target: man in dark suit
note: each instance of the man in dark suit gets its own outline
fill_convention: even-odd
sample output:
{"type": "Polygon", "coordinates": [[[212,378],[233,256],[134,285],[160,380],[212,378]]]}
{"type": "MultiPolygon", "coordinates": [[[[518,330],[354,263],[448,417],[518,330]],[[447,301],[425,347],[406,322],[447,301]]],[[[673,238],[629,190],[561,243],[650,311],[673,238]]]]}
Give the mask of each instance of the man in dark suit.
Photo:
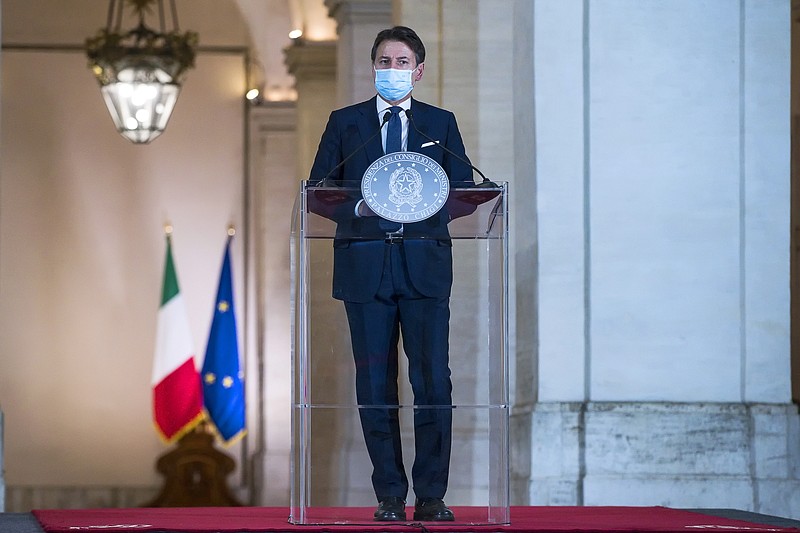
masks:
{"type": "MultiPolygon", "coordinates": [[[[414,520],[454,521],[453,513],[443,501],[448,481],[451,443],[452,405],[449,360],[449,300],[452,282],[452,245],[447,227],[450,218],[445,207],[423,221],[399,224],[379,218],[361,198],[339,204],[330,215],[338,223],[334,247],[333,297],[345,302],[356,368],[356,397],[360,408],[360,417],[367,448],[373,467],[372,481],[378,503],[375,520],[406,520],[405,503],[409,485],[402,459],[398,409],[398,367],[398,342],[401,332],[409,366],[409,378],[414,396],[415,460],[411,471],[415,498],[414,520]]],[[[394,150],[422,153],[440,164],[454,187],[472,186],[474,182],[460,133],[453,113],[410,98],[413,87],[424,75],[425,48],[415,31],[399,26],[378,33],[371,52],[377,97],[333,112],[322,136],[308,181],[360,188],[360,180],[371,163],[394,150]]]]}

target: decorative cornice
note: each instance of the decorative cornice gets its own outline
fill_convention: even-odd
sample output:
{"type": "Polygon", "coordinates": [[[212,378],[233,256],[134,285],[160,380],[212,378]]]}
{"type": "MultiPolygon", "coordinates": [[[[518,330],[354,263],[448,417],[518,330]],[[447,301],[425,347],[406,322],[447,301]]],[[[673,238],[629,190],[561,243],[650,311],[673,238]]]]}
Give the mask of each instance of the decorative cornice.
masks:
{"type": "Polygon", "coordinates": [[[372,22],[383,23],[388,20],[391,20],[392,12],[392,0],[324,0],[324,4],[328,9],[328,15],[336,20],[338,26],[349,24],[368,23],[372,22]]]}
{"type": "Polygon", "coordinates": [[[251,123],[259,133],[281,131],[297,131],[297,106],[296,102],[263,102],[258,105],[250,107],[250,117],[251,123]]]}
{"type": "Polygon", "coordinates": [[[336,41],[309,41],[297,38],[292,44],[284,49],[285,64],[289,73],[297,79],[335,79],[337,62],[336,55],[336,41]]]}

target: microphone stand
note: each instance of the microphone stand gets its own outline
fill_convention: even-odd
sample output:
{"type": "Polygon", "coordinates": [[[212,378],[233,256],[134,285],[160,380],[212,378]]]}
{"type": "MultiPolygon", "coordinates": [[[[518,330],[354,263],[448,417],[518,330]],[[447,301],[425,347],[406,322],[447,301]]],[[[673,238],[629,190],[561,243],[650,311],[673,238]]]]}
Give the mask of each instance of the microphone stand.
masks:
{"type": "Polygon", "coordinates": [[[413,118],[413,112],[409,109],[405,111],[406,116],[414,128],[416,132],[431,142],[438,146],[446,152],[467,165],[478,173],[484,180],[480,183],[475,185],[475,187],[482,188],[493,188],[498,186],[495,183],[491,181],[476,167],[463,157],[457,154],[439,142],[420,130],[417,126],[413,118]]]}
{"type": "Polygon", "coordinates": [[[329,177],[351,159],[357,153],[378,135],[381,133],[382,129],[392,115],[392,111],[387,111],[383,116],[380,126],[377,131],[364,142],[354,150],[338,164],[331,169],[325,176],[325,177],[317,182],[317,185],[324,187],[332,186],[327,181],[329,177]]]}

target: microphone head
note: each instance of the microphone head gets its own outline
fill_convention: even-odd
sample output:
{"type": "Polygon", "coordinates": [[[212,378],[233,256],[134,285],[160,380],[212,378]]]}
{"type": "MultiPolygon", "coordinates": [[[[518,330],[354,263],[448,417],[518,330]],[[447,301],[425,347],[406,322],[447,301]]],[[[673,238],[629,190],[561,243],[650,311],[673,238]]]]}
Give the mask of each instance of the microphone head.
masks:
{"type": "Polygon", "coordinates": [[[410,108],[405,110],[405,114],[407,118],[411,119],[413,118],[413,114],[411,109],[410,108]]]}

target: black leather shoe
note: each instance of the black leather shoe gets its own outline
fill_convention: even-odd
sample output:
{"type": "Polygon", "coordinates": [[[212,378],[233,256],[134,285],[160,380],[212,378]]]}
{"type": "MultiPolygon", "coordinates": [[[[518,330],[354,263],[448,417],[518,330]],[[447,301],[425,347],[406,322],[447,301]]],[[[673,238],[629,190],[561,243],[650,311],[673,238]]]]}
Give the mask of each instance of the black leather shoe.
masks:
{"type": "Polygon", "coordinates": [[[423,521],[454,521],[454,514],[445,504],[443,500],[439,498],[417,498],[415,504],[414,520],[423,521]]]}
{"type": "Polygon", "coordinates": [[[374,514],[374,520],[379,521],[406,521],[405,504],[404,498],[398,497],[387,497],[380,501],[377,509],[374,514]]]}

